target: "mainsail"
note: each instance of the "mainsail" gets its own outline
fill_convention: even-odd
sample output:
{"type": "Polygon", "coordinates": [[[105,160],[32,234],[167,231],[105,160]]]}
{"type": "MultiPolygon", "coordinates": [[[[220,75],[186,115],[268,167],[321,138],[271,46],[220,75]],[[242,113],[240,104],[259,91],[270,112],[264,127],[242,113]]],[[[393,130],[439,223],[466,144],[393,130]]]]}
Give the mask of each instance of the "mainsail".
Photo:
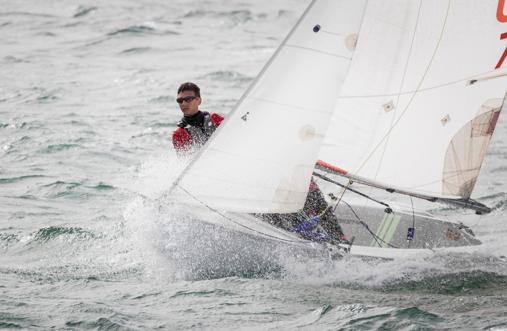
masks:
{"type": "MultiPolygon", "coordinates": [[[[496,68],[499,59],[507,49],[507,40],[502,41],[502,32],[507,31],[507,25],[497,20],[496,14],[500,7],[498,0],[424,0],[368,1],[353,61],[339,97],[329,129],[319,156],[321,168],[339,170],[341,174],[363,183],[428,199],[460,202],[474,208],[469,200],[507,92],[507,63],[496,68]]],[[[478,203],[475,209],[482,209],[478,203]]]]}
{"type": "Polygon", "coordinates": [[[301,209],[305,201],[318,152],[329,123],[337,98],[352,59],[355,44],[365,7],[365,0],[320,0],[312,2],[299,21],[231,113],[174,185],[172,194],[177,198],[199,201],[211,207],[240,212],[293,212],[301,209]]]}
{"type": "Polygon", "coordinates": [[[264,213],[286,213],[302,209],[315,163],[319,159],[320,165],[367,184],[433,200],[461,201],[468,205],[488,145],[505,98],[507,83],[507,34],[507,24],[503,20],[504,0],[400,0],[378,1],[354,0],[314,0],[288,36],[221,126],[173,185],[172,194],[178,198],[198,201],[211,207],[230,211],[264,213]]]}

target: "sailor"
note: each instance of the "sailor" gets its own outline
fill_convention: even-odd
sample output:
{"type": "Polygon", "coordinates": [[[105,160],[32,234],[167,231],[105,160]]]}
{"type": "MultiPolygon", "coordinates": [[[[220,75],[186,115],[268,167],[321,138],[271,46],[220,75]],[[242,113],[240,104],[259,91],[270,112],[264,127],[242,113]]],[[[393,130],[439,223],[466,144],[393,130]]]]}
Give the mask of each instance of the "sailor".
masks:
{"type": "Polygon", "coordinates": [[[310,219],[318,217],[318,224],[325,232],[329,236],[328,241],[339,242],[347,242],[347,239],[342,230],[337,217],[330,206],[325,199],[323,194],[319,187],[312,178],[311,181],[308,195],[303,210],[310,219]]]}
{"type": "MultiPolygon", "coordinates": [[[[303,209],[300,213],[286,214],[258,214],[257,216],[274,225],[298,233],[303,237],[310,240],[333,242],[342,242],[346,240],[336,216],[329,207],[320,189],[312,179],[310,184],[308,196],[303,209]]],[[[177,92],[177,101],[183,114],[183,116],[172,135],[173,145],[179,156],[191,153],[200,147],[205,143],[220,124],[224,118],[216,113],[210,113],[199,110],[201,102],[200,89],[196,84],[188,82],[180,85],[177,92]]]]}
{"type": "Polygon", "coordinates": [[[176,100],[179,106],[183,116],[172,135],[172,142],[175,149],[179,155],[190,153],[204,144],[220,124],[224,118],[216,113],[209,113],[198,109],[201,103],[200,89],[195,83],[187,82],[180,85],[177,92],[177,96],[176,100]]]}
{"type": "Polygon", "coordinates": [[[312,178],[310,184],[309,191],[303,208],[299,213],[283,214],[257,214],[258,217],[278,227],[283,228],[288,231],[296,232],[304,238],[312,241],[338,243],[349,243],[342,230],[337,217],[332,210],[331,206],[327,203],[321,190],[312,178]]]}

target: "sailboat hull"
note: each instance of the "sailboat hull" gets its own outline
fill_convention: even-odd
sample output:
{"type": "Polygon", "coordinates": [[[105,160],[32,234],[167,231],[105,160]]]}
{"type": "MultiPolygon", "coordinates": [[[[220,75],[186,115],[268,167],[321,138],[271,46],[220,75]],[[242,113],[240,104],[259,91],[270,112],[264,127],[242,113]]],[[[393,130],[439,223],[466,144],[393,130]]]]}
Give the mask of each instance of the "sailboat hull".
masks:
{"type": "Polygon", "coordinates": [[[277,228],[266,222],[259,220],[255,215],[240,213],[224,213],[211,209],[170,204],[166,204],[160,207],[165,219],[171,220],[169,230],[164,235],[169,243],[162,248],[164,254],[181,270],[186,270],[185,278],[218,278],[232,276],[250,277],[260,274],[271,273],[280,271],[286,259],[316,259],[335,260],[340,259],[346,254],[343,249],[332,245],[314,242],[303,239],[293,233],[277,228]]]}
{"type": "Polygon", "coordinates": [[[386,213],[384,209],[372,207],[352,207],[352,209],[343,203],[335,211],[344,232],[350,238],[354,237],[354,245],[358,246],[382,248],[413,249],[433,249],[447,247],[456,247],[480,245],[480,241],[476,239],[470,229],[463,225],[442,220],[426,214],[397,211],[386,213]]]}
{"type": "Polygon", "coordinates": [[[250,214],[212,212],[208,209],[194,209],[186,216],[194,228],[188,238],[200,238],[198,242],[193,242],[195,257],[185,256],[184,261],[191,261],[191,268],[210,275],[227,275],[230,266],[234,266],[233,273],[244,270],[246,275],[256,270],[265,262],[271,263],[289,255],[295,257],[337,259],[350,255],[365,258],[393,259],[429,255],[437,248],[476,246],[482,243],[458,224],[441,220],[426,214],[415,214],[397,211],[388,214],[382,208],[353,206],[355,214],[361,219],[361,223],[347,205],[340,205],[336,212],[340,224],[345,234],[354,244],[337,247],[300,238],[297,234],[278,228],[250,214]],[[412,240],[407,240],[408,228],[415,228],[412,240]]]}

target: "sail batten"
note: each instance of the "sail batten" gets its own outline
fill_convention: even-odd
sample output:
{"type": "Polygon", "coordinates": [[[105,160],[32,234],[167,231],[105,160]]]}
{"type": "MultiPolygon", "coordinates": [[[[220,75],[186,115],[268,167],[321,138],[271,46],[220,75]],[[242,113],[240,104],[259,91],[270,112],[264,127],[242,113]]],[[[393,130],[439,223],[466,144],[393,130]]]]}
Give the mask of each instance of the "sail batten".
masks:
{"type": "Polygon", "coordinates": [[[477,74],[466,78],[462,78],[439,85],[424,87],[422,87],[416,90],[403,90],[399,92],[391,92],[383,94],[344,95],[339,95],[337,98],[338,100],[343,99],[366,98],[394,97],[407,95],[411,95],[415,93],[424,93],[424,92],[445,87],[451,85],[463,84],[470,85],[487,81],[491,79],[502,79],[503,77],[507,77],[507,71],[504,73],[495,73],[498,71],[490,71],[486,73],[477,74]]]}

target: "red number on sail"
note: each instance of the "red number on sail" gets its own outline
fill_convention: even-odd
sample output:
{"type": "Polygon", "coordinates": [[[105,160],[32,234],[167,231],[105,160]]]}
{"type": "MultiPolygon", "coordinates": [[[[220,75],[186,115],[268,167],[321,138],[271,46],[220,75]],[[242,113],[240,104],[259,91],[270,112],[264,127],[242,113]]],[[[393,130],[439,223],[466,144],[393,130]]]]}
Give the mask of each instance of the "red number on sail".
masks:
{"type": "MultiPolygon", "coordinates": [[[[503,53],[498,63],[495,68],[496,69],[500,68],[502,65],[507,56],[507,46],[503,53]]],[[[501,33],[500,40],[507,39],[507,32],[502,34],[501,33]]]]}
{"type": "Polygon", "coordinates": [[[505,0],[499,0],[497,10],[497,18],[499,22],[503,23],[507,23],[507,15],[505,12],[504,14],[505,4],[505,0]]]}
{"type": "MultiPolygon", "coordinates": [[[[497,20],[501,23],[507,23],[507,15],[505,12],[505,8],[506,0],[500,0],[498,1],[497,14],[497,20]]],[[[505,60],[507,56],[507,47],[506,47],[495,68],[496,69],[500,68],[505,60]]],[[[507,39],[507,32],[500,35],[500,40],[507,39]]]]}

